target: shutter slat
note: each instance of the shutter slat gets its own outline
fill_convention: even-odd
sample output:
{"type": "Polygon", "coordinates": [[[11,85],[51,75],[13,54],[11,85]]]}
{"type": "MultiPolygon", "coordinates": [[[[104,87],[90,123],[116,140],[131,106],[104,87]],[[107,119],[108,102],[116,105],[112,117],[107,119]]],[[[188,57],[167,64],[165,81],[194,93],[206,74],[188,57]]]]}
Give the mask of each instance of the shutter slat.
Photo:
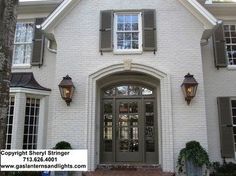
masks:
{"type": "Polygon", "coordinates": [[[37,26],[42,24],[42,23],[44,19],[42,18],[37,18],[35,21],[34,39],[33,46],[33,51],[32,56],[31,65],[36,66],[36,65],[39,66],[43,64],[44,47],[44,43],[45,39],[43,33],[42,35],[41,29],[38,29],[37,26]]]}
{"type": "Polygon", "coordinates": [[[105,52],[112,51],[113,49],[113,44],[112,46],[113,40],[113,11],[109,10],[110,11],[101,11],[100,20],[100,52],[105,52]]]}
{"type": "Polygon", "coordinates": [[[227,67],[228,63],[227,60],[226,51],[225,42],[223,24],[220,24],[216,30],[214,31],[213,36],[214,55],[215,59],[215,66],[218,67],[227,67]]]}
{"type": "Polygon", "coordinates": [[[143,10],[143,50],[146,51],[153,51],[155,52],[157,50],[156,45],[156,15],[155,10],[150,10],[150,9],[148,10],[143,10]]]}
{"type": "Polygon", "coordinates": [[[219,97],[217,98],[218,104],[218,109],[219,125],[220,131],[221,149],[221,154],[223,158],[233,158],[234,156],[234,142],[233,133],[232,120],[231,109],[231,105],[230,98],[228,97],[219,97]]]}

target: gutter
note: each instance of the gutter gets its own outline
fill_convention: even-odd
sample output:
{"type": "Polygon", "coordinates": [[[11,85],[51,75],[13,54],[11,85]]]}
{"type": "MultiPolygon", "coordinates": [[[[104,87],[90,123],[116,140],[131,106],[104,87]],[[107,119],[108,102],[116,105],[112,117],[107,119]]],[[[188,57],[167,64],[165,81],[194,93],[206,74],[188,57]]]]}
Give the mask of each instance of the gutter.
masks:
{"type": "Polygon", "coordinates": [[[24,6],[39,5],[55,5],[60,3],[64,0],[19,0],[19,6],[24,6]]]}

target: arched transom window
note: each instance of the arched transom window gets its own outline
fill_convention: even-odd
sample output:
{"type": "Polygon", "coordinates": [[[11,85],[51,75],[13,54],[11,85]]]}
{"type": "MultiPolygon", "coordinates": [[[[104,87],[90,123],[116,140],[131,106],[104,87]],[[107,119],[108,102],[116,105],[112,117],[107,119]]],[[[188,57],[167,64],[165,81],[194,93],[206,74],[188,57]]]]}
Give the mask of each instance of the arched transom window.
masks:
{"type": "Polygon", "coordinates": [[[127,84],[122,84],[124,85],[120,85],[107,88],[103,93],[105,97],[122,96],[153,96],[154,92],[151,88],[148,88],[143,86],[127,84]]]}

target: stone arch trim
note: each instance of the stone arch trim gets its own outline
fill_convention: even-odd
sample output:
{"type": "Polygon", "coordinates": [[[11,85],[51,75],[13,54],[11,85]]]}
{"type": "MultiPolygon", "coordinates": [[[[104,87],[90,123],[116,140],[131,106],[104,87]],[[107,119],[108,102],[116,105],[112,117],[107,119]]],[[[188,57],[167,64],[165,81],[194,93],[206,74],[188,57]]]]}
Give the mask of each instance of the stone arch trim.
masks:
{"type": "MultiPolygon", "coordinates": [[[[161,145],[160,150],[161,155],[160,158],[160,163],[164,171],[168,171],[173,172],[174,170],[174,154],[173,150],[174,146],[173,139],[173,123],[172,114],[171,91],[171,85],[170,76],[168,73],[164,72],[152,67],[136,63],[130,63],[128,70],[133,71],[140,72],[154,77],[160,80],[160,87],[161,103],[160,107],[161,113],[161,131],[160,129],[161,134],[160,145],[161,145]]],[[[123,71],[127,71],[127,67],[126,67],[125,63],[120,63],[103,68],[89,75],[88,79],[86,104],[87,106],[87,138],[88,160],[88,170],[95,170],[96,166],[96,157],[98,156],[96,152],[96,135],[95,137],[96,131],[96,104],[97,90],[96,86],[98,80],[107,76],[123,71]]]]}

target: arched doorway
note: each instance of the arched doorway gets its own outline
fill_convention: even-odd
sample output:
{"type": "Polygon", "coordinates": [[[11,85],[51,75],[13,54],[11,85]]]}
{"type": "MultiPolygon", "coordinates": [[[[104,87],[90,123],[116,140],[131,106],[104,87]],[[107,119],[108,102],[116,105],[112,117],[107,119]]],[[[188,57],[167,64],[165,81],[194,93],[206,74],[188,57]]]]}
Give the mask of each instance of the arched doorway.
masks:
{"type": "Polygon", "coordinates": [[[157,111],[156,88],[141,83],[127,82],[128,81],[109,85],[101,89],[101,100],[100,133],[100,162],[104,163],[158,163],[158,124],[157,111]]]}

